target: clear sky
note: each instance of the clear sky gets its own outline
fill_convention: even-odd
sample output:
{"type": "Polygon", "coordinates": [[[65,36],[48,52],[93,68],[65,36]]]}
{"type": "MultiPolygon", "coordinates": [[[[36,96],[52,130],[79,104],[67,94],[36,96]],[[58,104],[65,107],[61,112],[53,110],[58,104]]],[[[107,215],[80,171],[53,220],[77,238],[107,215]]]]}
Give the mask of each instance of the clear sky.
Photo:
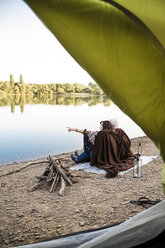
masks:
{"type": "Polygon", "coordinates": [[[23,0],[0,0],[0,80],[8,81],[12,73],[15,81],[19,81],[20,74],[22,73],[25,83],[73,83],[77,82],[87,84],[94,81],[77,63],[60,44],[53,35],[44,25],[27,5],[23,0]]]}

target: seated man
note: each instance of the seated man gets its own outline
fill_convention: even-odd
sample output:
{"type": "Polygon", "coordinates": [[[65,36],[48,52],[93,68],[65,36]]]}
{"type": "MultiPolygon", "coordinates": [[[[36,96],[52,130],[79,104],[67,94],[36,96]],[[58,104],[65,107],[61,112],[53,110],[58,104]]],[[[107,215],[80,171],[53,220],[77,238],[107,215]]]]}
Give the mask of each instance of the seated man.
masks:
{"type": "Polygon", "coordinates": [[[90,163],[91,166],[96,166],[100,168],[100,169],[104,169],[107,172],[106,177],[115,177],[121,171],[127,170],[128,169],[134,166],[134,161],[136,157],[137,156],[133,155],[132,151],[130,150],[131,142],[129,138],[123,130],[119,128],[115,128],[113,124],[109,121],[103,121],[101,122],[102,126],[102,130],[97,134],[94,145],[92,151],[92,155],[90,163]]]}

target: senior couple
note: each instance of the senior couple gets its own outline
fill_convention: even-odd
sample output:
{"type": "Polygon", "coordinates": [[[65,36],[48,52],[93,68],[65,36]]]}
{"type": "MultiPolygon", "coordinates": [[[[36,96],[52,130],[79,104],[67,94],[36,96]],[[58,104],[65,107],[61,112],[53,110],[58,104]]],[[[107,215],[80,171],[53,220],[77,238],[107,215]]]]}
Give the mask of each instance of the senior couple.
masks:
{"type": "Polygon", "coordinates": [[[67,128],[69,132],[72,131],[78,132],[83,134],[84,142],[84,148],[82,153],[78,155],[77,151],[73,154],[71,154],[71,159],[77,164],[83,162],[90,162],[90,166],[95,166],[106,171],[106,177],[111,178],[117,176],[120,171],[126,170],[134,166],[134,161],[136,157],[132,152],[130,148],[131,146],[131,142],[129,138],[125,132],[120,128],[116,128],[116,125],[111,121],[106,120],[100,122],[100,131],[95,131],[95,132],[87,130],[82,130],[74,128],[68,127],[67,128]]]}

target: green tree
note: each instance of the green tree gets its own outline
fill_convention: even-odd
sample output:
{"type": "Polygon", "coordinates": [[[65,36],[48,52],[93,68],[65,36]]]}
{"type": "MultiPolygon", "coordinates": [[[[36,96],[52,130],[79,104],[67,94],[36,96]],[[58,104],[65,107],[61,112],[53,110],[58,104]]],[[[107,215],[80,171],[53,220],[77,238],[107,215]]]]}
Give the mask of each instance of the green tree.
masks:
{"type": "Polygon", "coordinates": [[[94,93],[100,95],[102,95],[104,93],[102,89],[98,86],[97,88],[96,86],[94,93]]]}
{"type": "Polygon", "coordinates": [[[10,83],[6,82],[5,83],[3,87],[4,91],[8,94],[8,93],[12,93],[12,85],[11,87],[10,83]]]}
{"type": "Polygon", "coordinates": [[[65,85],[64,83],[65,91],[68,93],[74,93],[75,91],[75,89],[73,85],[68,83],[66,83],[65,85]]]}
{"type": "Polygon", "coordinates": [[[2,97],[6,95],[6,92],[0,89],[0,96],[2,97]]]}
{"type": "Polygon", "coordinates": [[[25,95],[26,90],[26,86],[24,84],[20,83],[19,84],[19,89],[21,94],[25,95]]]}
{"type": "Polygon", "coordinates": [[[26,85],[25,94],[28,95],[33,95],[33,87],[32,89],[31,85],[26,85]]]}
{"type": "Polygon", "coordinates": [[[75,93],[82,93],[84,86],[84,85],[78,83],[74,83],[73,85],[75,90],[75,93]]]}
{"type": "Polygon", "coordinates": [[[56,87],[56,92],[59,93],[64,93],[65,92],[62,84],[57,84],[56,87]]]}
{"type": "Polygon", "coordinates": [[[19,83],[24,84],[23,76],[21,74],[20,77],[19,83]]]}
{"type": "Polygon", "coordinates": [[[14,88],[14,93],[17,95],[21,94],[20,93],[19,87],[16,85],[14,88]]]}
{"type": "Polygon", "coordinates": [[[12,74],[10,76],[10,84],[14,85],[14,78],[12,74]]]}
{"type": "Polygon", "coordinates": [[[88,93],[92,94],[93,92],[93,91],[92,87],[86,86],[88,87],[84,87],[83,92],[84,93],[88,93]]]}
{"type": "Polygon", "coordinates": [[[43,92],[44,94],[48,94],[50,89],[49,90],[49,86],[47,85],[43,85],[43,92]]]}
{"type": "Polygon", "coordinates": [[[52,92],[53,90],[53,93],[56,93],[56,84],[52,84],[50,85],[51,87],[52,92]]]}

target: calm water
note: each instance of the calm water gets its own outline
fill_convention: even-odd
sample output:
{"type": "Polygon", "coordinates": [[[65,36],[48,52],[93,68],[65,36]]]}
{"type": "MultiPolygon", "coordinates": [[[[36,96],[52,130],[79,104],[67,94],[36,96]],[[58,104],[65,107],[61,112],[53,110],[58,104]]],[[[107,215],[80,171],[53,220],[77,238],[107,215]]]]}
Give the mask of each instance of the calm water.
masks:
{"type": "Polygon", "coordinates": [[[69,126],[82,129],[86,128],[90,130],[98,130],[100,120],[106,120],[112,118],[117,118],[119,125],[128,135],[131,138],[145,135],[139,127],[115,105],[111,101],[105,97],[77,97],[51,96],[48,98],[43,97],[39,99],[32,97],[25,98],[16,97],[0,99],[0,165],[15,162],[48,156],[50,154],[55,154],[72,151],[76,149],[81,149],[83,144],[82,141],[82,135],[78,133],[72,132],[69,133],[65,127],[69,126]]]}

